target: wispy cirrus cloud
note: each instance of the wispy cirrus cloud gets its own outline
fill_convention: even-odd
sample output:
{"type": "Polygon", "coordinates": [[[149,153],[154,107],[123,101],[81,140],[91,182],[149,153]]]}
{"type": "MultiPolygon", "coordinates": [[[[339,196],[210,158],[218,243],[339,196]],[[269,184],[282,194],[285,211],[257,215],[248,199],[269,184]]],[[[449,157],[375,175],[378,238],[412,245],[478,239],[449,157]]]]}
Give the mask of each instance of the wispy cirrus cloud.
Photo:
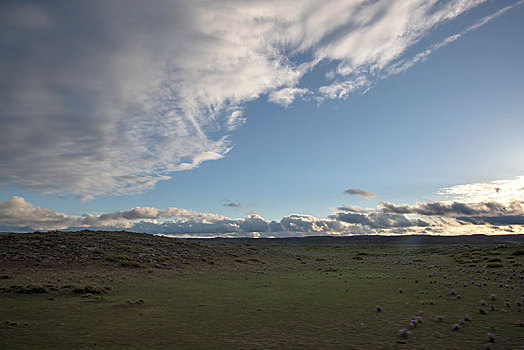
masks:
{"type": "Polygon", "coordinates": [[[291,87],[287,87],[282,89],[270,92],[268,96],[268,101],[287,107],[293,103],[296,97],[302,96],[308,92],[308,89],[291,87]]]}
{"type": "MultiPolygon", "coordinates": [[[[131,0],[123,8],[118,1],[94,1],[71,4],[60,2],[3,1],[0,5],[0,147],[0,183],[18,184],[28,189],[44,193],[71,194],[87,199],[104,194],[124,194],[140,192],[153,188],[158,181],[167,180],[172,172],[193,169],[203,162],[223,158],[231,148],[228,135],[246,121],[242,107],[247,102],[267,97],[268,101],[289,107],[301,95],[318,100],[344,98],[357,91],[365,91],[390,68],[418,57],[410,49],[442,24],[451,21],[484,2],[484,0],[401,0],[381,2],[335,0],[322,2],[312,0],[278,1],[158,1],[153,5],[131,0]],[[333,68],[326,83],[304,87],[303,78],[317,69],[321,62],[329,62],[333,68]]],[[[487,22],[480,20],[474,29],[487,22]]]]}
{"type": "Polygon", "coordinates": [[[386,73],[382,75],[382,78],[386,78],[391,75],[398,74],[408,69],[418,62],[423,61],[435,51],[457,40],[469,32],[477,29],[489,22],[499,17],[508,11],[517,6],[524,4],[524,0],[521,0],[517,2],[502,8],[496,12],[483,18],[482,18],[471,25],[461,32],[451,35],[439,42],[433,44],[428,48],[407,59],[402,59],[387,68],[386,73]]]}

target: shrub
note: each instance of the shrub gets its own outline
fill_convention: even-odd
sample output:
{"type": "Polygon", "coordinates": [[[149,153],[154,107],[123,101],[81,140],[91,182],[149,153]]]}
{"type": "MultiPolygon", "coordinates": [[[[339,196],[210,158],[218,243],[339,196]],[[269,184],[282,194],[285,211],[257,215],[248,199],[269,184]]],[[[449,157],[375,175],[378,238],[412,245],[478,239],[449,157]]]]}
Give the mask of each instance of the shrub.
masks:
{"type": "Polygon", "coordinates": [[[503,265],[499,263],[490,263],[485,266],[488,268],[499,268],[503,267],[503,265]]]}
{"type": "Polygon", "coordinates": [[[43,286],[32,285],[28,286],[14,286],[14,292],[20,294],[37,294],[46,293],[47,289],[43,286]]]}
{"type": "Polygon", "coordinates": [[[142,266],[139,262],[133,261],[129,261],[125,260],[127,261],[121,261],[120,265],[123,267],[142,267],[142,266]]]}
{"type": "Polygon", "coordinates": [[[126,255],[110,255],[106,257],[106,260],[112,262],[116,262],[124,260],[130,260],[130,257],[126,255]]]}
{"type": "Polygon", "coordinates": [[[103,287],[99,287],[90,285],[87,286],[81,287],[77,287],[73,289],[73,292],[79,294],[98,294],[107,293],[112,288],[107,286],[103,287]]]}
{"type": "Polygon", "coordinates": [[[491,333],[487,333],[486,336],[488,340],[488,342],[493,343],[495,342],[495,334],[491,333]]]}
{"type": "Polygon", "coordinates": [[[408,329],[407,328],[403,328],[399,330],[399,335],[402,337],[407,338],[410,333],[408,329]]]}

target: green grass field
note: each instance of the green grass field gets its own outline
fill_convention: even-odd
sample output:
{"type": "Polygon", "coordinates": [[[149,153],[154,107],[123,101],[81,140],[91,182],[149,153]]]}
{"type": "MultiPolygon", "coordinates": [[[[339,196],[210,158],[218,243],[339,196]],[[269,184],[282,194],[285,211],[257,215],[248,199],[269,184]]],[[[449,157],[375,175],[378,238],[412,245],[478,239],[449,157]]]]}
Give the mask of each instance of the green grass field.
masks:
{"type": "Polygon", "coordinates": [[[0,296],[0,349],[50,348],[79,349],[101,348],[244,349],[519,349],[524,345],[524,327],[516,322],[524,320],[523,277],[524,247],[510,244],[494,245],[371,246],[365,245],[272,245],[257,246],[209,243],[183,242],[177,248],[177,259],[165,252],[159,253],[168,238],[152,237],[147,242],[135,241],[121,243],[119,235],[110,235],[105,239],[112,244],[93,249],[88,243],[75,239],[91,253],[77,252],[85,260],[63,263],[64,256],[48,253],[22,259],[23,247],[4,244],[0,296]],[[494,343],[488,340],[486,333],[494,333],[494,343]]]}

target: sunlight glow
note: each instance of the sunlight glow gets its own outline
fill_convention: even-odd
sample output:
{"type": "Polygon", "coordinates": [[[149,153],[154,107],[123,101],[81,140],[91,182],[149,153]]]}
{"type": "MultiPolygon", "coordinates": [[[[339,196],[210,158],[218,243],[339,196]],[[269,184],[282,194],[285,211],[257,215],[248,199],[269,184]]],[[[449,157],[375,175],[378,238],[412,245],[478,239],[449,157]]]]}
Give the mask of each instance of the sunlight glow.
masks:
{"type": "Polygon", "coordinates": [[[519,176],[515,179],[511,180],[499,180],[488,182],[459,185],[444,188],[438,191],[436,194],[444,196],[449,200],[471,203],[485,202],[490,201],[505,203],[516,201],[524,201],[524,176],[519,176]]]}

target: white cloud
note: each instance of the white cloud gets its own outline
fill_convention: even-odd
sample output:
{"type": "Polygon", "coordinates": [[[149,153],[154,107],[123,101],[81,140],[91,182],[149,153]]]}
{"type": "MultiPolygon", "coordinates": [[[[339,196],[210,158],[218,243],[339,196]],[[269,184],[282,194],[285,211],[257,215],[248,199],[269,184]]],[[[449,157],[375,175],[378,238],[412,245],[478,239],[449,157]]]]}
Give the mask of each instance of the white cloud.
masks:
{"type": "Polygon", "coordinates": [[[461,32],[449,36],[440,42],[433,44],[428,48],[420,52],[414,56],[408,59],[404,59],[397,62],[390,66],[382,76],[383,79],[391,75],[398,74],[413,66],[415,64],[424,60],[435,51],[457,40],[467,33],[477,29],[494,19],[498,18],[506,12],[517,6],[524,4],[524,0],[521,0],[516,3],[505,7],[492,14],[485,17],[479,20],[461,32]]]}
{"type": "Polygon", "coordinates": [[[314,234],[339,232],[343,231],[347,226],[343,223],[333,220],[320,219],[313,216],[307,215],[303,215],[293,214],[285,217],[281,219],[280,224],[282,228],[281,231],[296,232],[302,232],[314,234]]]}
{"type": "MultiPolygon", "coordinates": [[[[136,207],[126,211],[115,212],[100,214],[85,214],[81,216],[71,216],[67,214],[55,212],[49,209],[45,209],[35,206],[21,197],[14,196],[5,201],[0,201],[0,225],[16,228],[26,227],[35,230],[47,230],[64,229],[72,227],[81,228],[97,227],[116,228],[124,228],[129,229],[141,221],[157,225],[160,225],[157,219],[177,218],[182,221],[192,223],[207,224],[215,222],[231,221],[231,219],[217,214],[199,212],[178,208],[172,207],[162,210],[151,207],[136,207]]],[[[249,217],[249,223],[253,221],[254,217],[249,217]]]]}
{"type": "Polygon", "coordinates": [[[229,131],[232,131],[236,129],[242,125],[246,122],[246,118],[243,116],[243,112],[240,110],[234,110],[230,115],[227,121],[227,126],[229,131]]]}
{"type": "Polygon", "coordinates": [[[371,86],[371,82],[366,76],[360,75],[347,80],[340,82],[335,82],[329,85],[323,86],[319,88],[320,97],[319,95],[316,100],[322,101],[324,98],[337,99],[344,99],[348,97],[351,93],[359,91],[365,91],[371,86]]]}
{"type": "Polygon", "coordinates": [[[381,234],[431,234],[524,233],[524,208],[521,203],[515,202],[510,205],[491,203],[471,204],[457,203],[450,205],[444,203],[434,202],[412,206],[383,203],[376,209],[365,209],[354,206],[341,206],[327,219],[319,218],[309,215],[292,214],[284,217],[278,221],[269,221],[254,212],[242,218],[232,218],[212,213],[208,213],[173,207],[162,209],[151,207],[136,207],[129,210],[99,214],[85,214],[78,217],[35,206],[20,197],[12,197],[5,201],[0,201],[0,231],[60,230],[89,228],[109,230],[120,229],[157,234],[198,237],[215,237],[219,236],[236,237],[278,237],[324,235],[381,234]]]}
{"type": "Polygon", "coordinates": [[[287,87],[289,88],[285,88],[275,91],[271,91],[268,96],[268,101],[287,107],[292,104],[297,96],[303,96],[309,90],[301,88],[293,88],[287,87]]]}
{"type": "Polygon", "coordinates": [[[494,202],[498,202],[507,204],[516,201],[524,202],[524,176],[519,176],[515,179],[503,180],[499,180],[488,182],[466,184],[453,186],[440,189],[437,193],[445,198],[449,201],[457,201],[467,203],[494,202]]]}
{"type": "Polygon", "coordinates": [[[0,131],[0,183],[18,184],[28,189],[45,193],[73,194],[87,200],[99,195],[136,193],[153,188],[158,181],[169,179],[172,172],[191,169],[205,161],[219,159],[230,150],[229,133],[244,123],[242,106],[266,94],[269,100],[287,107],[299,96],[307,94],[320,101],[326,98],[345,98],[352,93],[369,89],[380,74],[400,61],[410,63],[409,50],[432,30],[485,1],[481,0],[440,1],[436,0],[354,1],[335,0],[320,2],[315,0],[191,1],[158,1],[153,5],[136,0],[127,1],[124,7],[119,2],[92,0],[69,6],[61,2],[1,2],[0,7],[0,117],[2,124],[0,131]],[[330,85],[311,88],[302,86],[302,78],[317,68],[319,62],[330,62],[337,67],[330,74],[330,85]]]}
{"type": "Polygon", "coordinates": [[[37,207],[26,201],[21,197],[14,196],[5,201],[0,201],[0,224],[3,225],[15,227],[28,227],[32,229],[51,229],[68,227],[70,220],[67,214],[55,212],[51,210],[37,207]]]}
{"type": "Polygon", "coordinates": [[[309,234],[339,232],[344,228],[345,224],[330,220],[320,219],[306,215],[292,215],[284,217],[279,223],[267,221],[258,214],[252,213],[243,218],[233,219],[218,214],[206,213],[172,207],[162,210],[152,207],[136,207],[129,210],[100,214],[85,214],[81,216],[72,216],[37,207],[20,197],[13,197],[5,201],[0,201],[0,227],[16,230],[24,229],[35,230],[49,230],[75,228],[131,229],[135,231],[169,234],[187,234],[209,236],[233,233],[262,233],[266,236],[270,233],[295,232],[299,234],[309,234]]]}

